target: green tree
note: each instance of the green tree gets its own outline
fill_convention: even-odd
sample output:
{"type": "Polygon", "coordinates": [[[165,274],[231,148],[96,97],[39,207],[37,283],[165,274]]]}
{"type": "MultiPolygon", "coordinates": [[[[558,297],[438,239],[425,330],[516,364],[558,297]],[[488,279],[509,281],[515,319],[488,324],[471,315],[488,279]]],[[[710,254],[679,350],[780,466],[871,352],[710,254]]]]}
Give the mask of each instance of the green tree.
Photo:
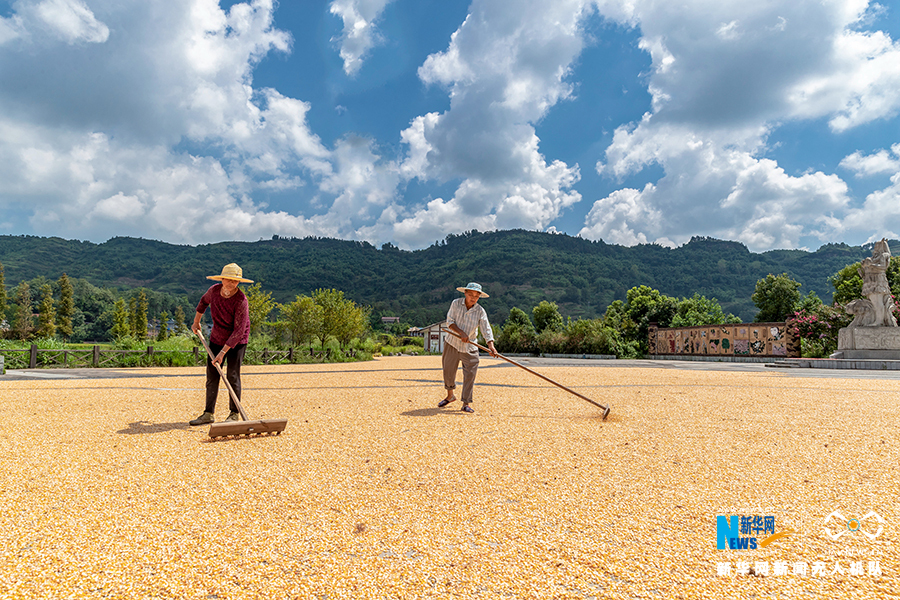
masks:
{"type": "Polygon", "coordinates": [[[271,298],[271,292],[261,292],[261,282],[258,282],[246,289],[245,294],[248,300],[250,324],[250,334],[253,335],[258,332],[260,327],[265,323],[276,304],[271,298]]]}
{"type": "Polygon", "coordinates": [[[535,336],[535,345],[538,351],[545,354],[556,354],[564,352],[568,339],[566,332],[562,329],[555,330],[549,327],[535,336]]]}
{"type": "Polygon", "coordinates": [[[512,325],[528,329],[534,330],[534,326],[527,314],[522,310],[516,307],[511,308],[507,319],[504,325],[512,325]]]}
{"type": "Polygon", "coordinates": [[[132,330],[130,320],[129,312],[124,299],[120,298],[114,302],[113,317],[113,326],[110,331],[113,338],[118,340],[130,334],[132,330]]]}
{"type": "Polygon", "coordinates": [[[517,307],[512,307],[507,318],[496,338],[496,346],[500,352],[513,352],[530,353],[535,351],[535,329],[530,319],[526,313],[517,307]]]}
{"type": "Polygon", "coordinates": [[[5,283],[4,266],[0,262],[0,323],[6,319],[6,313],[8,309],[8,298],[5,283]]]}
{"type": "Polygon", "coordinates": [[[676,313],[671,322],[671,327],[678,327],[711,325],[729,323],[741,323],[740,319],[732,314],[725,315],[720,304],[716,298],[709,299],[696,293],[690,298],[684,298],[678,302],[676,313]]]}
{"type": "Polygon", "coordinates": [[[134,295],[129,303],[131,322],[131,335],[138,340],[145,340],[147,336],[148,318],[148,309],[149,305],[145,290],[142,288],[138,291],[136,299],[134,295]],[[135,300],[132,304],[131,300],[135,300]]]}
{"type": "Polygon", "coordinates": [[[629,289],[626,294],[627,301],[624,307],[625,316],[622,320],[622,334],[625,339],[637,343],[642,354],[647,353],[649,325],[655,322],[660,327],[669,327],[677,311],[678,301],[674,298],[661,294],[658,290],[643,285],[629,289]]]}
{"type": "Polygon", "coordinates": [[[56,333],[56,313],[51,284],[45,284],[40,288],[41,298],[39,306],[38,327],[36,331],[36,335],[41,338],[53,338],[56,333]]]}
{"type": "Polygon", "coordinates": [[[33,313],[31,291],[29,285],[23,281],[17,286],[15,299],[16,309],[13,327],[13,334],[16,339],[27,340],[31,334],[32,328],[32,317],[33,313]]]}
{"type": "MultiPolygon", "coordinates": [[[[840,305],[845,305],[855,299],[862,298],[862,279],[859,273],[861,262],[856,262],[846,266],[827,279],[835,290],[833,298],[834,302],[840,305]]],[[[891,257],[886,275],[891,291],[895,297],[900,296],[900,257],[891,257]]]]}
{"type": "Polygon", "coordinates": [[[620,300],[614,300],[607,308],[602,317],[603,324],[621,332],[631,329],[635,327],[630,321],[626,308],[625,303],[620,300]]]}
{"type": "Polygon", "coordinates": [[[368,308],[360,307],[350,300],[345,298],[343,292],[335,289],[318,289],[313,292],[312,298],[322,309],[322,323],[318,337],[324,347],[328,337],[334,337],[342,347],[352,339],[364,333],[368,325],[368,308]]]}
{"type": "Polygon", "coordinates": [[[802,297],[796,308],[797,311],[805,311],[811,313],[819,311],[821,306],[824,304],[815,292],[811,290],[807,295],[802,297]]]}
{"type": "Polygon", "coordinates": [[[346,300],[342,308],[343,317],[341,326],[336,336],[342,348],[346,347],[353,339],[363,337],[369,328],[369,318],[370,308],[357,305],[350,299],[346,300]]]}
{"type": "MultiPolygon", "coordinates": [[[[392,335],[400,337],[408,335],[408,330],[413,326],[409,323],[405,322],[398,322],[391,324],[387,331],[392,335]]],[[[369,311],[370,316],[369,320],[369,324],[367,325],[367,329],[372,329],[371,324],[371,311],[369,311]]]]}
{"type": "Polygon", "coordinates": [[[563,349],[564,353],[583,354],[597,354],[616,355],[620,354],[621,339],[618,331],[604,324],[602,319],[578,319],[569,323],[566,328],[566,341],[563,349]]]}
{"type": "Polygon", "coordinates": [[[74,295],[74,289],[65,272],[58,281],[60,292],[57,315],[58,319],[58,328],[60,333],[64,339],[69,340],[74,332],[72,321],[75,310],[74,295]]]}
{"type": "Polygon", "coordinates": [[[185,317],[184,310],[180,304],[176,306],[174,317],[175,323],[175,327],[174,331],[175,335],[182,335],[188,333],[188,328],[185,323],[185,317]]]}
{"type": "Polygon", "coordinates": [[[535,330],[540,333],[548,329],[552,331],[558,331],[562,329],[564,325],[563,318],[559,312],[557,304],[544,300],[532,309],[535,330]]]}
{"type": "Polygon", "coordinates": [[[329,337],[336,337],[340,329],[343,312],[344,296],[343,292],[335,289],[318,289],[313,292],[313,301],[322,308],[322,320],[319,331],[317,336],[320,340],[322,346],[324,347],[329,337]]]}
{"type": "Polygon", "coordinates": [[[136,333],[139,329],[139,325],[137,319],[138,318],[137,297],[133,294],[128,300],[128,327],[129,325],[128,334],[136,337],[136,333]]]}
{"type": "Polygon", "coordinates": [[[757,281],[756,287],[751,299],[759,310],[754,322],[780,322],[785,321],[793,315],[801,298],[799,290],[801,284],[791,278],[785,273],[777,276],[770,273],[766,278],[757,281]]]}
{"type": "Polygon", "coordinates": [[[157,337],[157,341],[165,341],[168,337],[168,326],[169,314],[164,311],[160,313],[159,322],[159,329],[157,337]]]}
{"type": "Polygon", "coordinates": [[[70,281],[74,289],[75,312],[73,316],[73,341],[105,341],[112,339],[111,333],[114,323],[113,315],[117,295],[110,289],[97,287],[82,279],[72,278],[70,281]]]}
{"type": "Polygon", "coordinates": [[[322,329],[323,315],[323,308],[314,301],[312,297],[298,295],[293,302],[286,304],[279,304],[278,307],[291,337],[291,345],[308,343],[317,337],[322,329]]]}
{"type": "Polygon", "coordinates": [[[858,271],[861,267],[861,263],[857,262],[846,266],[827,279],[833,287],[834,291],[833,301],[838,304],[844,305],[855,299],[862,298],[862,279],[858,271]]]}

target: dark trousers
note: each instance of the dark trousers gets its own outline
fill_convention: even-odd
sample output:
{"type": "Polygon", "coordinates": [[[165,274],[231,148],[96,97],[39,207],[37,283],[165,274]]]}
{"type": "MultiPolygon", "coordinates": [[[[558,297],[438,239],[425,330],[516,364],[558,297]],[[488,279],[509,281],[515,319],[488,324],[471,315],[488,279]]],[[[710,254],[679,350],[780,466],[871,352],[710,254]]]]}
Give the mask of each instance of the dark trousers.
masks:
{"type": "MultiPolygon", "coordinates": [[[[226,353],[223,361],[226,365],[226,377],[239,401],[241,397],[241,386],[240,373],[241,365],[246,349],[246,344],[239,344],[226,353]]],[[[221,378],[219,372],[213,364],[211,358],[207,355],[207,362],[206,403],[205,412],[214,413],[221,378]]],[[[209,345],[213,355],[218,355],[224,346],[210,342],[209,345]]],[[[229,404],[231,412],[239,412],[237,407],[229,394],[229,404]]]]}

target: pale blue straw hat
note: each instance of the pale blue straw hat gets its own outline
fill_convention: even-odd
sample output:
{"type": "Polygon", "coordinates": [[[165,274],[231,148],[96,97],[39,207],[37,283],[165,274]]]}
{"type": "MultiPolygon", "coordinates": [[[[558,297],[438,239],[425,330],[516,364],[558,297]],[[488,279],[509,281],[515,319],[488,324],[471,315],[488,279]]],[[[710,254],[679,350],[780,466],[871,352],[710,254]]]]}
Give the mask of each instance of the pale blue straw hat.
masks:
{"type": "Polygon", "coordinates": [[[482,290],[482,286],[479,284],[474,282],[470,282],[464,287],[459,287],[455,289],[460,292],[464,293],[468,290],[476,291],[480,293],[480,298],[487,298],[490,296],[482,290]]]}

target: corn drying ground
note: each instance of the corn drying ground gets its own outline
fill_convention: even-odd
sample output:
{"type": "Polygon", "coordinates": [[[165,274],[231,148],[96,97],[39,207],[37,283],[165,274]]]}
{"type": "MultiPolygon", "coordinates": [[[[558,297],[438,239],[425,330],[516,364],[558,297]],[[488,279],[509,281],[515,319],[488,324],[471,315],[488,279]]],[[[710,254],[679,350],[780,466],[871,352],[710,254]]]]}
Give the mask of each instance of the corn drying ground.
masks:
{"type": "MultiPolygon", "coordinates": [[[[781,371],[735,372],[690,369],[599,366],[534,367],[541,373],[614,408],[606,422],[595,407],[510,365],[483,357],[476,387],[475,415],[435,407],[443,393],[439,357],[397,357],[353,364],[244,367],[244,401],[251,418],[289,418],[287,430],[279,436],[209,441],[206,428],[185,425],[202,410],[203,369],[140,369],[123,378],[0,380],[0,598],[723,598],[885,598],[900,595],[900,477],[899,380],[798,377],[781,371]],[[797,531],[757,550],[717,551],[717,515],[774,516],[776,532],[797,531]],[[886,521],[877,537],[873,517],[851,532],[846,523],[873,510],[886,521]],[[824,534],[825,527],[847,533],[834,541],[824,534]],[[835,509],[847,518],[825,523],[835,509]]],[[[226,416],[225,394],[219,396],[218,420],[226,416]]]]}

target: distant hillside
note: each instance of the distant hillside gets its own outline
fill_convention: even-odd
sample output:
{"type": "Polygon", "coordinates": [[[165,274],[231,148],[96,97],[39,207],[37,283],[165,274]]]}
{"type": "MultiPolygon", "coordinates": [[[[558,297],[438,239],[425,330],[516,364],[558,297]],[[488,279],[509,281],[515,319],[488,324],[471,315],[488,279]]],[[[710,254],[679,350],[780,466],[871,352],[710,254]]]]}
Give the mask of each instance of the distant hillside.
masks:
{"type": "Polygon", "coordinates": [[[624,299],[628,288],[645,284],[673,297],[685,297],[697,293],[718,299],[725,310],[749,322],[757,312],[750,299],[758,279],[785,272],[802,284],[801,293],[815,292],[828,303],[833,291],[826,279],[843,267],[870,255],[870,247],[829,244],[813,252],[786,249],[753,254],[741,243],[696,237],[682,247],[671,249],[655,245],[619,246],[563,235],[517,230],[449,235],[445,241],[422,250],[402,251],[388,244],[379,249],[367,243],[320,238],[262,240],[257,242],[227,242],[195,246],[174,245],[150,240],[118,237],[101,244],[36,236],[0,236],[0,261],[4,265],[7,287],[40,276],[56,280],[63,272],[100,286],[121,289],[144,287],[158,291],[187,295],[194,302],[210,283],[204,276],[217,274],[225,263],[238,262],[247,277],[261,282],[277,301],[285,302],[320,287],[342,289],[347,296],[384,314],[401,316],[403,321],[422,325],[441,319],[450,300],[458,296],[455,287],[478,280],[492,296],[484,304],[494,322],[502,322],[513,305],[528,311],[543,298],[558,303],[565,317],[599,317],[613,300],[624,299]]]}

